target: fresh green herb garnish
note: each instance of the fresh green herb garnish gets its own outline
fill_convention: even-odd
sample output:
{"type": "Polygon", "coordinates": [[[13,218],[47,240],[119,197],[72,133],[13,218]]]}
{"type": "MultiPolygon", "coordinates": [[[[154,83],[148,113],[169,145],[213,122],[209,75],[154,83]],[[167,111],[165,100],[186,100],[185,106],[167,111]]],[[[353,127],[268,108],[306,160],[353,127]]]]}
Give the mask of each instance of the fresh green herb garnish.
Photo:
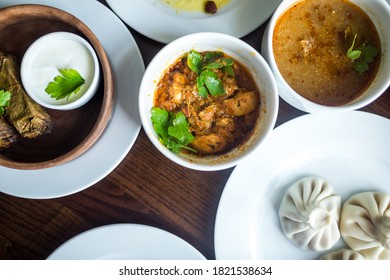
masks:
{"type": "Polygon", "coordinates": [[[194,137],[189,130],[189,124],[185,116],[182,112],[179,112],[175,115],[174,113],[158,107],[153,107],[151,110],[151,120],[153,124],[154,129],[158,136],[160,142],[170,150],[176,154],[180,153],[182,149],[186,149],[195,152],[197,152],[186,145],[190,144],[193,141],[194,137]]]}
{"type": "Polygon", "coordinates": [[[213,96],[221,95],[225,93],[225,90],[221,81],[216,73],[209,69],[204,69],[197,78],[197,83],[199,95],[205,98],[206,97],[208,92],[213,96]]]}
{"type": "Polygon", "coordinates": [[[357,38],[357,34],[355,34],[352,43],[351,47],[347,50],[347,56],[353,61],[353,65],[352,66],[357,72],[361,74],[368,70],[369,68],[368,62],[369,63],[370,63],[374,61],[374,56],[375,58],[378,54],[378,49],[370,45],[367,45],[367,43],[362,43],[360,47],[355,50],[354,50],[356,38],[357,38]]]}
{"type": "Polygon", "coordinates": [[[357,35],[358,34],[355,34],[353,39],[351,47],[347,50],[347,55],[350,59],[355,60],[360,57],[361,53],[361,51],[359,50],[353,50],[354,48],[355,43],[357,35]]]}
{"type": "Polygon", "coordinates": [[[234,76],[234,72],[232,67],[234,60],[230,58],[223,57],[223,52],[208,52],[203,56],[199,53],[192,49],[187,56],[187,63],[190,69],[195,72],[198,76],[196,81],[197,81],[198,94],[205,98],[209,95],[216,96],[224,94],[225,92],[222,81],[220,80],[218,75],[212,70],[221,69],[228,73],[229,76],[234,76]]]}
{"type": "Polygon", "coordinates": [[[368,64],[374,61],[374,56],[375,58],[378,54],[378,49],[370,45],[362,44],[363,45],[359,48],[361,52],[361,59],[360,59],[354,63],[353,68],[358,72],[361,74],[369,69],[369,65],[368,64]]]}
{"type": "Polygon", "coordinates": [[[5,108],[6,107],[9,105],[11,97],[11,93],[7,91],[3,90],[0,90],[0,116],[4,114],[5,108]]]}
{"type": "Polygon", "coordinates": [[[190,69],[193,71],[194,71],[198,76],[201,69],[202,69],[203,63],[203,58],[201,54],[193,50],[189,52],[187,56],[187,63],[190,69]]]}
{"type": "Polygon", "coordinates": [[[45,90],[52,98],[59,100],[64,98],[68,98],[73,93],[77,93],[85,82],[84,78],[80,75],[78,71],[73,69],[59,69],[60,75],[56,76],[53,81],[49,83],[45,90]]]}

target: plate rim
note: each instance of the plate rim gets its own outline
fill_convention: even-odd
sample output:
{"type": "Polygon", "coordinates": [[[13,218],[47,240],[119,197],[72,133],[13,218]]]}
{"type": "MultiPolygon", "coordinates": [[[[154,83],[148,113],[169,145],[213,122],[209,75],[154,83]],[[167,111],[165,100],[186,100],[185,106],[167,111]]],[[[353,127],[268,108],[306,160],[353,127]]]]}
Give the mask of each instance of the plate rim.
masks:
{"type": "MultiPolygon", "coordinates": [[[[156,239],[161,238],[171,245],[179,246],[187,251],[184,253],[193,256],[188,259],[194,259],[205,260],[205,258],[198,250],[185,240],[174,234],[166,230],[146,224],[126,223],[119,223],[117,224],[110,224],[101,226],[84,231],[66,241],[54,250],[47,258],[47,260],[64,259],[105,259],[108,253],[113,254],[124,253],[122,252],[107,252],[111,250],[102,249],[100,253],[105,254],[105,256],[101,255],[93,257],[92,256],[88,257],[89,252],[88,251],[84,257],[78,257],[72,254],[76,253],[81,248],[79,243],[83,241],[87,243],[86,247],[96,245],[96,244],[102,236],[111,236],[114,231],[117,238],[111,241],[109,245],[123,245],[122,249],[132,244],[137,244],[133,247],[139,246],[142,243],[145,236],[151,235],[156,239]],[[131,240],[129,243],[125,242],[127,240],[131,240]]],[[[159,259],[171,259],[164,251],[159,259]]],[[[127,252],[131,254],[135,252],[127,252]]],[[[103,247],[107,245],[104,243],[103,247]]]]}

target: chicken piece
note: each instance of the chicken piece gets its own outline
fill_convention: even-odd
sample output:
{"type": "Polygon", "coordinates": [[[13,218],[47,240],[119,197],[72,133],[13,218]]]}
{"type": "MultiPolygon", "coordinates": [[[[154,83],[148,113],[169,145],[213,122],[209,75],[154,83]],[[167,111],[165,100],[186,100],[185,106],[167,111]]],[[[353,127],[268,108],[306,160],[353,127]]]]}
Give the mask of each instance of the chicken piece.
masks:
{"type": "Polygon", "coordinates": [[[309,55],[311,48],[312,50],[313,45],[310,40],[301,40],[300,43],[302,47],[303,55],[305,57],[307,57],[309,55]]]}
{"type": "Polygon", "coordinates": [[[207,155],[208,154],[214,154],[222,152],[228,150],[233,145],[234,139],[234,134],[233,136],[234,129],[234,123],[230,123],[230,121],[227,121],[228,118],[225,119],[227,120],[222,121],[222,119],[216,121],[221,125],[220,126],[216,125],[212,128],[213,133],[198,135],[196,136],[191,144],[191,146],[195,149],[201,154],[207,155]],[[227,124],[226,128],[223,124],[227,124]],[[233,130],[228,130],[232,128],[233,130]]]}
{"type": "Polygon", "coordinates": [[[215,133],[211,133],[211,134],[196,136],[191,144],[192,147],[200,153],[203,154],[212,154],[220,152],[224,150],[228,143],[227,138],[222,135],[220,135],[215,133]]]}
{"type": "Polygon", "coordinates": [[[217,106],[214,104],[211,105],[207,107],[198,114],[198,117],[196,122],[196,126],[197,126],[196,130],[202,131],[206,131],[209,130],[215,121],[215,119],[217,111],[217,106]]]}
{"type": "Polygon", "coordinates": [[[185,75],[179,72],[174,72],[172,78],[172,84],[170,85],[169,92],[169,97],[171,102],[172,102],[178,106],[182,101],[184,96],[184,92],[186,84],[186,79],[185,75]]]}
{"type": "Polygon", "coordinates": [[[230,117],[220,117],[222,118],[218,118],[215,123],[215,126],[218,127],[222,128],[230,132],[233,132],[235,129],[235,124],[232,118],[230,117]]]}
{"type": "Polygon", "coordinates": [[[233,95],[235,91],[236,91],[239,89],[237,85],[236,79],[228,76],[223,79],[223,83],[225,91],[225,97],[229,97],[233,95]]]}
{"type": "Polygon", "coordinates": [[[226,109],[226,113],[231,116],[235,116],[238,117],[246,115],[250,113],[255,110],[258,106],[259,102],[259,96],[258,92],[254,91],[239,91],[234,97],[224,100],[224,102],[223,103],[226,109]]]}

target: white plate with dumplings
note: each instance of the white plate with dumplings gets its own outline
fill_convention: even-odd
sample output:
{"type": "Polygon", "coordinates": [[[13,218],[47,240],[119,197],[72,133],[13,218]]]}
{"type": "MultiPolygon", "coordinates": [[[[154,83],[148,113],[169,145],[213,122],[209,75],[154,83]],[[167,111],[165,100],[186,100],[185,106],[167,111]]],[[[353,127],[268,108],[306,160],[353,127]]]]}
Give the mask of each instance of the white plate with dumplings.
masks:
{"type": "MultiPolygon", "coordinates": [[[[276,128],[260,149],[245,162],[237,166],[231,175],[224,189],[218,208],[215,227],[215,251],[217,259],[266,259],[270,260],[307,259],[318,259],[326,253],[333,252],[348,247],[341,237],[330,249],[316,251],[302,248],[287,238],[283,231],[279,217],[280,204],[288,189],[295,183],[303,178],[310,177],[321,178],[330,184],[336,194],[341,197],[341,207],[351,196],[364,192],[382,192],[390,194],[390,120],[370,113],[354,111],[332,114],[310,114],[292,120],[276,128]]],[[[343,252],[338,255],[348,254],[343,252]]]]}

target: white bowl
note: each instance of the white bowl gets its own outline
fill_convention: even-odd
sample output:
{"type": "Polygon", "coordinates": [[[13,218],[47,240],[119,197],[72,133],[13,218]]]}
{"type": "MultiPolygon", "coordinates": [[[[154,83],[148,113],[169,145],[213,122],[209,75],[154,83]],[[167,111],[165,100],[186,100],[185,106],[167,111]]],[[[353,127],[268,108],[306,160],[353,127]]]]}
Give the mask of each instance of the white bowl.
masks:
{"type": "Polygon", "coordinates": [[[374,0],[370,1],[362,0],[349,0],[364,10],[371,19],[377,29],[381,43],[381,59],[379,68],[376,76],[371,84],[362,95],[349,103],[341,106],[326,106],[315,103],[301,96],[289,86],[282,76],[277,66],[273,53],[273,43],[272,41],[275,25],[279,17],[298,0],[283,0],[275,11],[268,24],[265,32],[263,36],[261,52],[264,57],[268,62],[275,76],[277,83],[280,96],[291,105],[303,111],[311,113],[318,113],[355,110],[363,107],[369,104],[375,100],[389,87],[390,83],[389,72],[390,74],[390,61],[389,57],[390,39],[388,27],[390,16],[390,5],[384,0],[374,0]]]}
{"type": "Polygon", "coordinates": [[[65,110],[70,110],[80,107],[89,101],[94,95],[98,88],[100,80],[100,68],[98,59],[94,49],[85,39],[78,35],[68,32],[54,32],[43,36],[36,40],[27,50],[23,57],[21,65],[21,78],[24,88],[31,98],[41,105],[50,109],[65,110]],[[48,84],[53,81],[56,76],[60,75],[59,69],[76,69],[86,81],[77,94],[72,93],[68,98],[57,100],[46,93],[45,89],[48,84]]]}
{"type": "Polygon", "coordinates": [[[217,33],[195,33],[175,40],[164,47],[153,59],[148,66],[141,82],[139,94],[139,111],[143,127],[150,140],[159,151],[168,158],[176,163],[185,167],[197,170],[219,170],[228,168],[236,165],[241,161],[254,152],[265,139],[272,130],[275,124],[278,110],[278,102],[277,87],[271,70],[266,62],[256,50],[246,43],[239,39],[228,35],[217,33]],[[217,156],[195,157],[197,156],[187,157],[173,153],[160,143],[152,125],[150,111],[153,106],[154,94],[157,84],[167,68],[192,49],[199,52],[208,51],[221,51],[230,56],[237,61],[246,66],[254,78],[261,93],[260,119],[251,138],[243,145],[225,154],[217,156]]]}

